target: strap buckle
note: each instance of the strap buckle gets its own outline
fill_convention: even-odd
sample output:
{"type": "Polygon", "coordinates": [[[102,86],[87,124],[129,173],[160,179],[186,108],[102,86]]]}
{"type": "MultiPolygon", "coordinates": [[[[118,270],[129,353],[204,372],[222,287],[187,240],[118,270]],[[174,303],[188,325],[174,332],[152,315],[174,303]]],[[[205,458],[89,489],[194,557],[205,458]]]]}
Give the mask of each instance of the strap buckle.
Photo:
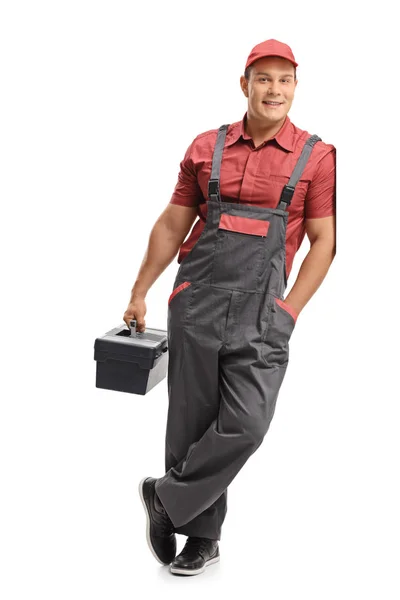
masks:
{"type": "Polygon", "coordinates": [[[280,199],[280,203],[284,202],[289,206],[291,202],[292,197],[295,190],[295,187],[292,186],[288,184],[286,184],[283,189],[281,195],[280,199]]]}
{"type": "Polygon", "coordinates": [[[219,187],[219,180],[217,179],[210,179],[208,183],[208,192],[209,196],[214,195],[219,195],[220,190],[219,187]]]}

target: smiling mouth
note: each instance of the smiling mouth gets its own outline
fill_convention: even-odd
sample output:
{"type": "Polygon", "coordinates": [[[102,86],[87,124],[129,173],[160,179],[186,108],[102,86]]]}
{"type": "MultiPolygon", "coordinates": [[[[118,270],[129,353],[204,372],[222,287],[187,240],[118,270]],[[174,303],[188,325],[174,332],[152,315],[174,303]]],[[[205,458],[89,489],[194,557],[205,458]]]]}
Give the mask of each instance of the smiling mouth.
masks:
{"type": "Polygon", "coordinates": [[[269,103],[268,101],[264,101],[262,102],[268,106],[274,106],[272,107],[276,106],[276,107],[281,105],[283,103],[269,103]]]}

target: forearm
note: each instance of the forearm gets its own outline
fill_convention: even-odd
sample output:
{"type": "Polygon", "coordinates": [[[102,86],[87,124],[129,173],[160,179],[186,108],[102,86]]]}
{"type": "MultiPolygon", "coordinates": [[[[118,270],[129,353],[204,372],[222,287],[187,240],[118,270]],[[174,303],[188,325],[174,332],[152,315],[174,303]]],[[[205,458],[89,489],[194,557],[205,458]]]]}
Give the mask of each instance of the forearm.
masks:
{"type": "Polygon", "coordinates": [[[131,293],[131,297],[145,297],[149,289],[160,275],[172,261],[176,255],[183,240],[182,240],[161,221],[157,221],[151,231],[147,248],[131,293]]]}
{"type": "Polygon", "coordinates": [[[311,246],[309,251],[303,261],[295,282],[289,293],[284,300],[299,314],[304,307],[319,287],[324,279],[327,273],[335,255],[335,251],[331,242],[322,238],[316,240],[311,246]]]}

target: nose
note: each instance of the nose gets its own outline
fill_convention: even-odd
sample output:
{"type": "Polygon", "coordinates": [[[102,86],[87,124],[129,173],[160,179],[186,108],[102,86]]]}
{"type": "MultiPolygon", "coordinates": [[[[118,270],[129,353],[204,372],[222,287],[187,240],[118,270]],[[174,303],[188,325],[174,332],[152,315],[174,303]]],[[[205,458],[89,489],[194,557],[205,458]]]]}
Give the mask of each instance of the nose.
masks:
{"type": "Polygon", "coordinates": [[[269,94],[273,94],[274,96],[279,95],[280,91],[279,83],[276,81],[271,81],[269,86],[269,90],[268,92],[269,94]]]}

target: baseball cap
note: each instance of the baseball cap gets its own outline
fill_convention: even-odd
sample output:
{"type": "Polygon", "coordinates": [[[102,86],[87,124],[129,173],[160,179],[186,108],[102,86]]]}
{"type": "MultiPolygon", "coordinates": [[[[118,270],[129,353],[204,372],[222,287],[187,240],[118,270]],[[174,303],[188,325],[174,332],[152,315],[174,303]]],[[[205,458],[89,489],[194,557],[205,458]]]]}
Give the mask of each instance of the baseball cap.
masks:
{"type": "Polygon", "coordinates": [[[284,58],[288,60],[297,68],[298,64],[295,60],[293,53],[290,47],[286,44],[275,39],[270,39],[256,45],[251,51],[248,57],[246,64],[245,69],[255,61],[260,58],[271,56],[276,56],[284,58]]]}

